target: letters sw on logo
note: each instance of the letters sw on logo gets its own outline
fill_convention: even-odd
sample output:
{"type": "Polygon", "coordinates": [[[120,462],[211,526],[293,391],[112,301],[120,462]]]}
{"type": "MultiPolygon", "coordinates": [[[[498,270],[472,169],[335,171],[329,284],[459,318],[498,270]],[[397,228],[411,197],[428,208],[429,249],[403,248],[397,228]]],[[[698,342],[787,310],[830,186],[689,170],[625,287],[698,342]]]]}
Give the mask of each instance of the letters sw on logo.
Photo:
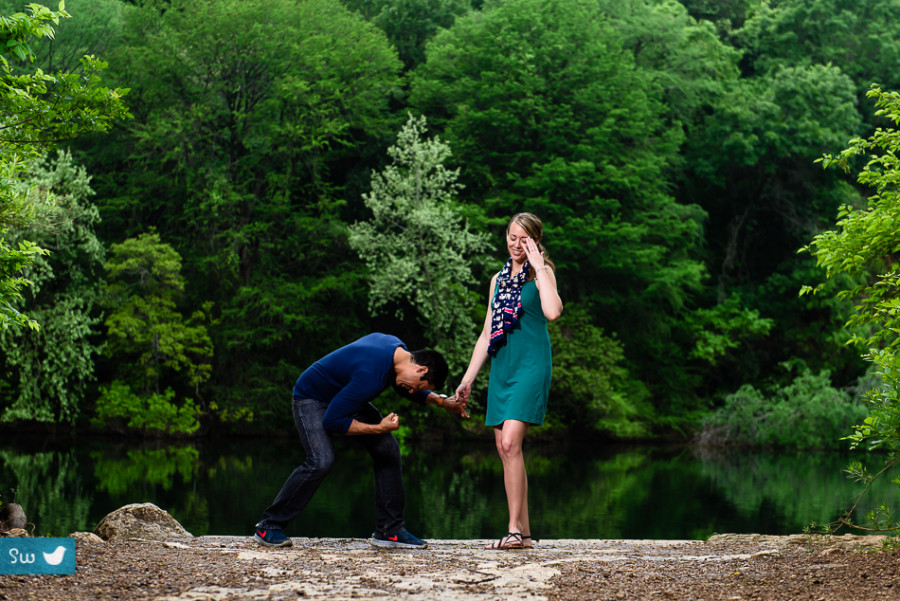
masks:
{"type": "Polygon", "coordinates": [[[0,538],[0,574],[73,574],[76,570],[76,541],[71,538],[0,538]]]}

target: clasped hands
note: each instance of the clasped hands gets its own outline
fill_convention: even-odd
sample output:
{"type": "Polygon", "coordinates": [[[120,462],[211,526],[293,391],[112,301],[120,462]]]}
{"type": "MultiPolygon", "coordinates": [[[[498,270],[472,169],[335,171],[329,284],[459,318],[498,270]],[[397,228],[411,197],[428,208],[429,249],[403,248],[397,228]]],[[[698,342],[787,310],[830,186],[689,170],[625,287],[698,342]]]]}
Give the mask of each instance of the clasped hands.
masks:
{"type": "Polygon", "coordinates": [[[450,412],[455,413],[464,418],[470,417],[467,411],[468,396],[462,397],[458,394],[453,396],[444,398],[441,406],[450,412]]]}

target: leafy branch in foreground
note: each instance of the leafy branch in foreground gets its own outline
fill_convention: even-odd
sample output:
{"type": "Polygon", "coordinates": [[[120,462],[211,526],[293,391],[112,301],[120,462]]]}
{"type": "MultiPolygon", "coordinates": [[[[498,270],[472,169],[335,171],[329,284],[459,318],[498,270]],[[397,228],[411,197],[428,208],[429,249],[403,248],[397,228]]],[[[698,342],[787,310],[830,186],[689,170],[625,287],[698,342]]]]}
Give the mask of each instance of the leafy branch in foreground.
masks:
{"type": "Polygon", "coordinates": [[[13,230],[41,223],[43,213],[31,201],[30,191],[17,184],[28,179],[27,168],[30,160],[40,157],[57,144],[90,132],[103,132],[109,129],[113,120],[126,118],[129,114],[121,98],[128,91],[101,86],[100,73],[107,65],[93,56],[82,57],[80,73],[46,73],[40,68],[30,68],[36,57],[29,42],[41,38],[53,39],[60,19],[70,17],[61,1],[58,11],[36,4],[28,4],[29,13],[19,12],[9,15],[0,15],[0,330],[15,324],[37,330],[39,324],[17,309],[23,299],[22,292],[32,284],[26,272],[36,259],[46,252],[33,242],[20,239],[16,247],[6,240],[13,230]]]}
{"type": "Polygon", "coordinates": [[[866,527],[855,524],[852,517],[854,512],[877,478],[881,477],[900,461],[900,457],[896,457],[886,462],[885,466],[875,474],[871,474],[867,468],[859,461],[852,461],[845,470],[850,478],[864,485],[863,489],[860,493],[852,507],[848,510],[837,520],[837,524],[849,526],[859,530],[878,532],[900,530],[900,525],[894,520],[892,508],[886,503],[881,503],[878,507],[867,514],[866,518],[872,526],[866,527]]]}
{"type": "MultiPolygon", "coordinates": [[[[872,476],[858,464],[851,464],[847,470],[850,476],[865,484],[861,497],[866,494],[875,479],[885,476],[900,459],[900,353],[900,272],[897,267],[900,248],[900,163],[896,154],[900,145],[900,130],[879,128],[867,139],[856,138],[836,157],[827,155],[820,160],[826,168],[837,166],[848,173],[858,160],[868,160],[858,175],[859,183],[874,190],[874,194],[858,206],[846,205],[840,209],[836,229],[819,234],[805,250],[814,256],[829,280],[846,277],[849,282],[837,295],[854,303],[855,311],[845,327],[851,328],[854,334],[849,342],[865,349],[863,357],[872,362],[881,380],[880,384],[867,392],[865,396],[870,408],[869,415],[846,437],[851,443],[851,447],[886,453],[885,467],[872,476]]],[[[873,86],[868,93],[878,108],[876,115],[896,124],[900,123],[900,94],[873,86]]],[[[866,517],[872,525],[868,530],[887,531],[900,530],[892,509],[884,503],[866,517]]],[[[839,520],[841,524],[863,529],[852,521],[851,513],[858,503],[839,520]]],[[[822,288],[805,286],[799,294],[818,293],[822,288]]]]}

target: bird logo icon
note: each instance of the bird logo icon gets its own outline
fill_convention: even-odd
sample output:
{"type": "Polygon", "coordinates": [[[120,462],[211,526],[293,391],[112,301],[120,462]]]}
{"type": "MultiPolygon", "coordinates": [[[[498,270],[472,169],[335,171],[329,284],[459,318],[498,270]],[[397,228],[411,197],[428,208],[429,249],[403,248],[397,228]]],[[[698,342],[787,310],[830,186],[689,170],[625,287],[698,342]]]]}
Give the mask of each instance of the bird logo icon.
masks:
{"type": "Polygon", "coordinates": [[[43,556],[46,563],[50,565],[56,566],[60,564],[63,560],[65,554],[66,548],[62,546],[58,546],[52,553],[43,552],[43,556]]]}

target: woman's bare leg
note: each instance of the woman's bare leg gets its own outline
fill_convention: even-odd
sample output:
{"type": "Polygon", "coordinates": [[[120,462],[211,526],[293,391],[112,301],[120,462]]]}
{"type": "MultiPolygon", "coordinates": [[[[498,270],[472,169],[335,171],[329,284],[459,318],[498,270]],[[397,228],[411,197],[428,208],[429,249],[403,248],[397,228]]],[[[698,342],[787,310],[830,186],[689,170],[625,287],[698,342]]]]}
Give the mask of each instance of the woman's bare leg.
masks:
{"type": "Polygon", "coordinates": [[[501,426],[494,429],[497,448],[504,468],[504,482],[507,496],[509,512],[509,532],[517,532],[530,535],[530,529],[527,498],[527,476],[522,448],[524,437],[529,427],[528,423],[515,420],[506,420],[501,426]]]}

